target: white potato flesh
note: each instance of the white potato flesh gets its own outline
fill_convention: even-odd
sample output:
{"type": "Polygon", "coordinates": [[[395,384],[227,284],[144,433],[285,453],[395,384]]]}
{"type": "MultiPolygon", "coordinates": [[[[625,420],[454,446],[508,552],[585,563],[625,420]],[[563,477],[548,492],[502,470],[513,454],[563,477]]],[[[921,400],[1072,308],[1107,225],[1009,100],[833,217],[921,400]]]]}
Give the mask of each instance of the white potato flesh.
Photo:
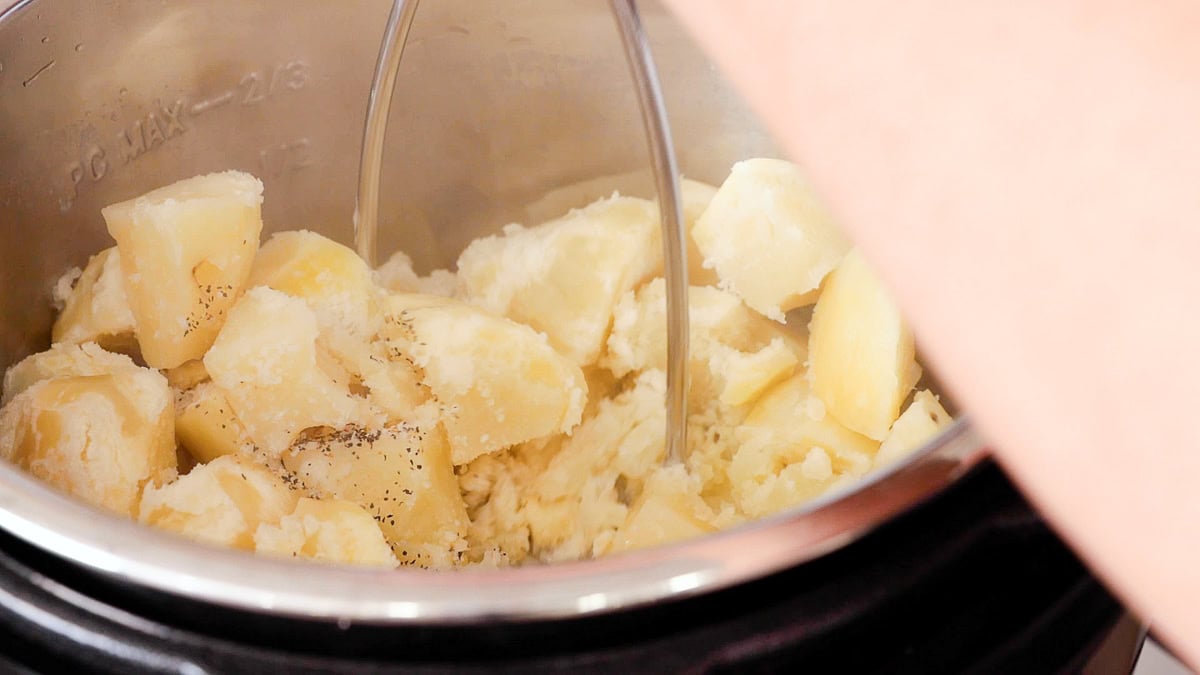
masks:
{"type": "Polygon", "coordinates": [[[847,240],[797,168],[788,161],[772,159],[754,159],[736,163],[692,231],[692,236],[705,260],[704,266],[715,269],[722,287],[740,296],[750,308],[783,323],[786,311],[814,303],[822,280],[838,263],[849,248],[847,240]]]}
{"type": "Polygon", "coordinates": [[[454,465],[466,464],[477,457],[529,440],[569,431],[579,423],[587,396],[586,382],[579,367],[555,351],[543,337],[528,327],[453,300],[434,296],[395,294],[387,299],[387,321],[397,355],[410,359],[423,373],[423,381],[443,410],[442,424],[446,430],[454,465]]]}
{"type": "Polygon", "coordinates": [[[176,469],[172,400],[164,376],[147,368],[110,374],[56,377],[37,382],[10,401],[0,413],[0,455],[33,475],[89,503],[129,516],[134,516],[145,484],[170,478],[176,469]]]}
{"type": "Polygon", "coordinates": [[[353,396],[345,384],[339,384],[319,367],[317,353],[318,324],[315,315],[304,301],[265,287],[255,287],[246,293],[230,311],[224,327],[204,359],[204,364],[213,381],[224,393],[254,444],[268,456],[278,457],[304,429],[325,426],[339,428],[353,422],[372,422],[377,415],[363,399],[353,396]]]}
{"type": "Polygon", "coordinates": [[[292,513],[280,519],[278,525],[264,524],[259,527],[255,535],[256,552],[270,555],[302,558],[320,562],[378,567],[397,567],[397,562],[378,525],[366,511],[353,502],[341,500],[317,500],[302,497],[292,513]]]}
{"type": "Polygon", "coordinates": [[[199,541],[249,550],[254,550],[254,534],[262,523],[276,523],[295,508],[300,496],[272,472],[248,457],[228,455],[197,466],[184,476],[161,487],[148,486],[140,502],[139,515],[141,522],[199,541]]]}
{"type": "Polygon", "coordinates": [[[156,368],[171,368],[203,355],[216,337],[227,313],[242,291],[258,246],[261,229],[262,182],[247,173],[229,171],[186,179],[101,210],[110,233],[117,242],[125,289],[135,322],[135,332],[145,363],[156,368]]]}
{"type": "Polygon", "coordinates": [[[880,446],[876,459],[876,466],[885,466],[904,458],[933,438],[953,420],[941,404],[936,396],[927,390],[920,390],[914,396],[912,402],[895,422],[880,446]]]}
{"type": "Polygon", "coordinates": [[[661,232],[656,204],[647,200],[615,195],[531,229],[510,224],[501,235],[478,239],[463,252],[458,261],[458,276],[467,301],[529,326],[547,336],[553,348],[582,366],[593,364],[603,348],[617,298],[662,270],[661,232]]]}
{"type": "Polygon", "coordinates": [[[115,246],[104,250],[92,257],[64,301],[64,305],[52,328],[52,342],[57,343],[99,342],[115,351],[126,351],[137,342],[134,337],[135,322],[125,290],[119,254],[115,246]]]}

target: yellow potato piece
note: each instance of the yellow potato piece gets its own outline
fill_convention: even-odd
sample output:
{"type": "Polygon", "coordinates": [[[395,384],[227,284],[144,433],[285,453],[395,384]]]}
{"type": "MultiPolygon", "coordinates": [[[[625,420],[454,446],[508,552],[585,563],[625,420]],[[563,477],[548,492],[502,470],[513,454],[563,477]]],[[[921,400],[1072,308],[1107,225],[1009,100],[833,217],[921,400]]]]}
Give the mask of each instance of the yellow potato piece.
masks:
{"type": "Polygon", "coordinates": [[[375,519],[402,565],[441,568],[451,567],[456,562],[468,524],[467,514],[445,441],[438,426],[434,423],[422,427],[412,424],[401,424],[375,429],[353,427],[309,435],[298,441],[281,458],[297,482],[322,498],[346,500],[359,504],[375,519]]]}
{"type": "Polygon", "coordinates": [[[582,367],[593,363],[602,351],[617,298],[662,270],[661,232],[655,203],[643,199],[613,196],[531,229],[510,224],[501,235],[479,239],[471,243],[458,259],[458,277],[469,302],[529,326],[547,336],[553,347],[582,367]]]}
{"type": "Polygon", "coordinates": [[[171,398],[165,379],[159,373],[146,369],[99,375],[55,377],[35,383],[12,400],[0,413],[0,451],[3,457],[37,477],[89,503],[129,516],[135,516],[142,489],[148,482],[162,480],[174,473],[176,465],[171,398]]]}
{"type": "MultiPolygon", "coordinates": [[[[734,294],[716,288],[692,286],[689,291],[690,333],[690,401],[693,410],[705,408],[713,398],[733,407],[748,404],[769,386],[790,375],[807,355],[802,330],[794,330],[767,319],[746,307],[734,294]]],[[[635,292],[625,294],[616,306],[612,331],[607,342],[607,350],[599,363],[619,377],[651,369],[665,370],[667,359],[665,283],[661,278],[656,278],[635,292]]]]}
{"type": "Polygon", "coordinates": [[[187,179],[101,210],[109,231],[117,243],[124,285],[135,322],[135,331],[145,363],[156,368],[171,368],[203,355],[215,338],[228,311],[242,291],[256,251],[262,226],[261,216],[262,184],[258,179],[244,173],[230,171],[187,179]]]}
{"type": "Polygon", "coordinates": [[[626,522],[615,535],[611,548],[606,552],[613,553],[650,547],[692,538],[716,531],[711,510],[699,496],[693,480],[682,465],[672,465],[656,471],[647,481],[640,498],[632,506],[626,522]]]}
{"type": "Polygon", "coordinates": [[[117,247],[110,247],[92,257],[67,297],[65,303],[52,328],[52,341],[72,343],[97,342],[114,351],[127,351],[137,343],[134,337],[135,323],[125,291],[117,247]]]}
{"type": "Polygon", "coordinates": [[[736,163],[692,231],[693,239],[705,259],[704,266],[715,269],[722,287],[735,293],[750,307],[782,323],[785,311],[814,303],[822,280],[838,263],[849,248],[848,242],[795,166],[787,161],[774,159],[753,159],[736,163]]]}
{"type": "Polygon", "coordinates": [[[143,370],[127,356],[106,351],[94,343],[73,344],[63,343],[54,345],[48,350],[27,357],[9,369],[4,375],[3,403],[6,404],[22,392],[38,382],[56,377],[81,376],[139,372],[143,370]]]}
{"type": "Polygon", "coordinates": [[[276,233],[257,252],[247,286],[266,286],[306,301],[316,314],[322,326],[339,326],[356,333],[368,331],[376,292],[370,269],[353,250],[314,232],[302,230],[276,233]]]}
{"type": "Polygon", "coordinates": [[[214,382],[224,393],[254,444],[269,456],[279,456],[304,429],[325,426],[339,428],[353,422],[373,421],[374,413],[363,399],[353,397],[345,384],[340,384],[319,368],[316,343],[318,332],[316,316],[304,301],[265,287],[255,287],[246,293],[231,310],[223,329],[204,359],[204,364],[214,382]]]}
{"type": "Polygon", "coordinates": [[[899,414],[901,404],[919,378],[920,370],[916,363],[913,337],[903,322],[899,310],[860,254],[856,251],[849,254],[828,280],[813,313],[809,343],[810,367],[809,374],[813,392],[824,404],[827,411],[845,426],[874,440],[882,440],[899,414]]]}
{"type": "Polygon", "coordinates": [[[139,516],[141,522],[199,541],[249,550],[254,550],[254,535],[260,524],[277,522],[296,507],[299,495],[272,472],[247,457],[231,455],[221,457],[195,467],[186,475],[162,487],[148,486],[140,503],[139,516]]]}
{"type": "Polygon", "coordinates": [[[505,448],[521,442],[571,430],[579,422],[587,396],[586,383],[580,368],[551,348],[544,337],[524,326],[456,301],[433,296],[394,294],[387,299],[387,316],[393,349],[402,357],[407,357],[424,372],[424,382],[445,412],[442,419],[450,446],[453,464],[466,464],[480,455],[505,448]]]}
{"type": "Polygon", "coordinates": [[[736,432],[738,444],[728,469],[733,497],[741,511],[750,517],[760,517],[802,503],[828,490],[841,480],[859,477],[869,470],[878,447],[878,442],[852,431],[827,414],[819,401],[814,401],[804,375],[796,375],[774,387],[760,398],[736,432]]]}
{"type": "Polygon", "coordinates": [[[221,389],[211,382],[204,382],[185,392],[176,399],[175,430],[177,441],[198,462],[210,462],[222,456],[254,451],[253,441],[234,412],[232,405],[221,389]]]}
{"type": "Polygon", "coordinates": [[[936,436],[938,432],[950,424],[952,419],[933,393],[927,390],[921,390],[915,394],[912,402],[895,422],[880,447],[876,459],[876,466],[885,466],[905,457],[936,436]]]}
{"type": "Polygon", "coordinates": [[[178,392],[186,391],[193,388],[199,384],[211,380],[201,358],[182,363],[180,366],[162,371],[172,389],[178,392]]]}
{"type": "Polygon", "coordinates": [[[292,513],[282,518],[277,525],[264,524],[258,528],[255,537],[256,551],[270,555],[298,557],[322,562],[383,567],[395,567],[398,563],[379,528],[369,514],[355,503],[341,500],[317,500],[302,497],[292,513]]]}
{"type": "Polygon", "coordinates": [[[528,487],[523,512],[529,523],[532,552],[544,561],[559,561],[599,555],[606,551],[619,528],[626,523],[630,504],[640,496],[643,482],[665,456],[665,411],[664,406],[665,378],[660,371],[651,370],[637,377],[631,388],[612,399],[601,402],[594,416],[584,421],[562,445],[528,487]]]}

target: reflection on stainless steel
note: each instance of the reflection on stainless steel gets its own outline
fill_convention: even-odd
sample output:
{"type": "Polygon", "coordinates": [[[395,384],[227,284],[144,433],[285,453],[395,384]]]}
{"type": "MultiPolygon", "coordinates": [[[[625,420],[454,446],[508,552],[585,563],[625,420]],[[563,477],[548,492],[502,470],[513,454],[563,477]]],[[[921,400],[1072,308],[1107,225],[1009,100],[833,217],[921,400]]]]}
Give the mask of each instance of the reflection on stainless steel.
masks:
{"type": "MultiPolygon", "coordinates": [[[[0,13],[0,255],[0,368],[47,344],[51,315],[48,292],[58,274],[108,244],[99,208],[189,175],[235,167],[261,174],[267,187],[267,230],[308,228],[350,243],[359,149],[371,70],[390,3],[385,0],[210,1],[203,3],[30,1],[0,13]],[[25,88],[21,84],[52,59],[56,63],[25,88]]],[[[380,252],[407,250],[424,270],[450,265],[467,242],[512,221],[529,221],[528,206],[559,185],[584,184],[556,209],[584,203],[615,188],[652,197],[655,183],[646,168],[646,140],[618,34],[603,0],[439,0],[421,5],[397,79],[397,92],[421,92],[419,101],[398,97],[390,113],[381,190],[380,252]]],[[[962,420],[908,462],[869,480],[859,488],[756,523],[678,545],[572,564],[450,573],[360,570],[299,564],[204,547],[83,506],[0,462],[0,527],[57,555],[132,583],[244,608],[373,622],[463,622],[485,615],[512,619],[559,617],[695,594],[752,579],[831,551],[949,483],[981,457],[981,443],[962,420]]],[[[654,49],[681,170],[686,176],[717,183],[740,158],[774,154],[773,144],[682,31],[655,3],[641,7],[654,49]]]]}

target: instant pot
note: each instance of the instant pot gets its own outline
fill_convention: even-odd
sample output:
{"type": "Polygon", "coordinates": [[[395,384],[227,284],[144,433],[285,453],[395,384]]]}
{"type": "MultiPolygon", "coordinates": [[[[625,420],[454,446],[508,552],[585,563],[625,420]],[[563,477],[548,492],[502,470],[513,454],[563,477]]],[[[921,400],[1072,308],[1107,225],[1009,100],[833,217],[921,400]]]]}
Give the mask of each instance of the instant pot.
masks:
{"type": "MultiPolygon", "coordinates": [[[[906,461],[854,486],[771,518],[692,541],[592,561],[511,569],[445,572],[363,570],[268,559],[202,546],[86,507],[0,464],[0,666],[38,671],[163,672],[370,672],[390,670],[720,672],[811,670],[815,672],[1130,672],[1143,631],[1049,530],[991,461],[968,422],[960,420],[906,461]]],[[[264,220],[268,231],[306,228],[349,244],[367,90],[390,2],[383,0],[103,0],[28,0],[0,10],[0,367],[48,345],[53,281],[108,244],[100,208],[190,175],[233,168],[253,172],[265,181],[264,220]]],[[[654,196],[638,103],[608,4],[603,0],[424,0],[418,11],[396,85],[384,162],[379,251],[407,251],[422,272],[451,265],[467,242],[511,222],[535,222],[613,191],[654,196]]],[[[719,184],[735,160],[779,152],[726,83],[660,6],[642,5],[659,68],[680,166],[688,177],[719,184]]]]}

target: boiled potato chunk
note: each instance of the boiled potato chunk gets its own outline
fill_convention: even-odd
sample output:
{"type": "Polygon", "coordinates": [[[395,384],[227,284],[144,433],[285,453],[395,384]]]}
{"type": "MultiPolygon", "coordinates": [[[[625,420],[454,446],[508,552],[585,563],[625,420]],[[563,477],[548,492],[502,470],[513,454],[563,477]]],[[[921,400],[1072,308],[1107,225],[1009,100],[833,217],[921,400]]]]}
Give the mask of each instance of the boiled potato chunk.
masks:
{"type": "Polygon", "coordinates": [[[454,273],[444,269],[435,270],[427,276],[421,277],[415,272],[411,258],[402,251],[395,251],[388,260],[375,271],[374,278],[377,285],[389,291],[454,297],[457,289],[458,279],[454,273]]]}
{"type": "Polygon", "coordinates": [[[529,326],[549,337],[550,345],[582,367],[594,362],[602,350],[617,299],[662,269],[661,235],[656,204],[647,200],[615,195],[531,229],[510,224],[501,235],[475,240],[458,259],[459,280],[469,302],[529,326]]]}
{"type": "Polygon", "coordinates": [[[202,383],[211,380],[202,360],[196,359],[184,363],[174,368],[163,370],[170,386],[177,392],[184,392],[202,383]]]}
{"type": "Polygon", "coordinates": [[[355,503],[341,500],[317,500],[302,497],[292,513],[282,518],[277,525],[263,524],[255,534],[256,552],[272,555],[298,557],[322,562],[385,567],[395,567],[397,562],[379,527],[368,513],[355,503]]]}
{"type": "Polygon", "coordinates": [[[318,340],[318,357],[325,355],[332,363],[325,362],[320,366],[336,380],[348,382],[364,389],[370,402],[382,410],[393,421],[403,421],[409,419],[430,400],[430,392],[421,382],[422,374],[420,369],[400,352],[389,351],[387,340],[369,340],[338,328],[325,330],[318,340]],[[341,375],[333,375],[334,368],[341,369],[341,375]]]}
{"type": "Polygon", "coordinates": [[[186,475],[162,487],[148,486],[140,504],[140,521],[199,541],[249,550],[254,550],[254,534],[261,524],[278,522],[295,508],[300,496],[272,472],[247,457],[230,455],[221,457],[196,467],[186,475]]]}
{"type": "Polygon", "coordinates": [[[370,269],[353,250],[314,232],[302,230],[276,233],[257,252],[247,286],[266,286],[306,301],[316,314],[322,326],[339,326],[356,333],[367,332],[376,293],[370,269]]]}
{"type": "Polygon", "coordinates": [[[364,401],[351,395],[346,385],[338,383],[318,367],[317,348],[318,327],[315,315],[304,301],[265,287],[255,287],[246,293],[231,310],[222,330],[204,359],[204,364],[214,382],[224,393],[254,444],[269,456],[279,456],[304,429],[323,426],[338,428],[371,417],[372,412],[364,401]]]}
{"type": "Polygon", "coordinates": [[[662,461],[665,455],[665,378],[662,372],[651,370],[638,376],[630,388],[612,399],[601,402],[594,416],[584,421],[561,446],[529,486],[523,511],[529,523],[532,552],[543,561],[560,561],[600,555],[608,549],[618,531],[628,520],[629,504],[639,499],[645,479],[662,461]]]}
{"type": "Polygon", "coordinates": [[[877,442],[847,428],[827,414],[819,401],[815,401],[804,375],[796,375],[774,387],[760,398],[737,431],[738,445],[728,470],[733,494],[740,510],[748,516],[759,517],[793,506],[827,491],[838,481],[859,477],[869,470],[878,446],[877,442]]]}
{"type": "Polygon", "coordinates": [[[713,532],[717,529],[712,523],[713,515],[710,508],[698,495],[698,489],[688,484],[694,481],[682,465],[671,465],[655,472],[647,481],[640,498],[632,505],[626,522],[618,531],[608,552],[612,553],[650,547],[692,538],[713,532]]]}
{"type": "Polygon", "coordinates": [[[234,412],[231,404],[221,388],[211,382],[204,382],[176,397],[175,430],[177,441],[192,457],[201,462],[210,462],[222,456],[254,451],[254,443],[234,412]]]}
{"type": "Polygon", "coordinates": [[[34,384],[13,399],[0,413],[0,451],[3,457],[41,479],[89,503],[129,516],[135,516],[143,487],[150,481],[161,481],[173,475],[176,465],[171,396],[164,377],[148,368],[100,375],[54,377],[34,384]]]}
{"type": "Polygon", "coordinates": [[[372,430],[354,427],[308,435],[295,443],[281,458],[298,483],[324,499],[341,499],[357,503],[374,517],[401,564],[445,569],[456,562],[468,524],[467,514],[443,435],[435,423],[422,427],[411,424],[399,424],[372,430]]]}
{"type": "Polygon", "coordinates": [[[3,403],[6,404],[22,392],[38,382],[57,377],[98,375],[144,371],[127,356],[106,351],[94,343],[73,344],[63,343],[54,345],[49,350],[30,355],[5,372],[3,390],[3,403]]]}
{"type": "MultiPolygon", "coordinates": [[[[768,387],[791,374],[806,356],[803,334],[769,320],[746,307],[735,295],[717,288],[691,286],[689,290],[690,331],[689,350],[690,397],[693,410],[701,408],[714,398],[735,406],[747,404],[768,387]]],[[[636,291],[624,295],[616,305],[612,331],[607,342],[607,351],[599,362],[618,376],[654,369],[666,371],[667,359],[665,282],[656,278],[636,291]]]]}
{"type": "Polygon", "coordinates": [[[255,177],[241,172],[229,171],[183,180],[128,201],[109,206],[101,210],[109,231],[117,243],[124,284],[135,323],[135,331],[145,363],[156,368],[171,368],[202,356],[216,337],[227,313],[243,290],[258,245],[261,228],[262,183],[255,177]]]}
{"type": "Polygon", "coordinates": [[[434,296],[396,294],[388,297],[387,316],[396,351],[412,360],[424,373],[423,381],[446,412],[442,420],[450,445],[450,456],[455,465],[467,463],[479,456],[525,441],[571,430],[578,424],[587,398],[586,382],[579,367],[553,350],[544,337],[526,326],[487,313],[463,303],[434,296]]]}
{"type": "Polygon", "coordinates": [[[915,394],[912,402],[895,422],[880,447],[876,459],[876,465],[882,466],[892,463],[906,456],[930,440],[953,420],[940,403],[937,397],[928,390],[921,390],[915,394]]]}
{"type": "Polygon", "coordinates": [[[898,308],[861,255],[856,251],[849,254],[828,280],[813,314],[810,330],[810,377],[813,393],[824,403],[826,410],[846,427],[875,440],[883,440],[899,413],[901,405],[918,379],[920,371],[916,363],[913,337],[903,322],[898,308]]]}
{"type": "Polygon", "coordinates": [[[736,163],[693,230],[692,235],[705,260],[705,266],[715,269],[723,287],[741,297],[748,306],[782,323],[788,310],[812,304],[816,299],[822,279],[835,268],[850,246],[795,165],[778,159],[754,159],[736,163]]]}
{"type": "Polygon", "coordinates": [[[115,351],[128,351],[135,343],[134,335],[135,323],[126,294],[119,255],[116,247],[110,247],[92,257],[66,298],[52,330],[52,342],[57,343],[97,342],[115,351]]]}

